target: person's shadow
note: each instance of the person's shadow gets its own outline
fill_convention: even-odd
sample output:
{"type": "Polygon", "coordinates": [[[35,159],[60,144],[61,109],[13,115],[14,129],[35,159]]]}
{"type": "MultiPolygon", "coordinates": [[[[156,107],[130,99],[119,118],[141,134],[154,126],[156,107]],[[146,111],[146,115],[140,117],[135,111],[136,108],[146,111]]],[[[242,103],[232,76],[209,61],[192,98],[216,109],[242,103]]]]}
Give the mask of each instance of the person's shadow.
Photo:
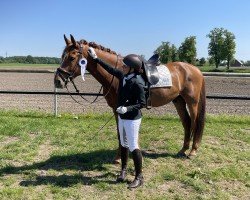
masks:
{"type": "Polygon", "coordinates": [[[32,186],[51,184],[56,185],[62,187],[68,187],[75,184],[80,183],[86,185],[90,185],[94,184],[98,182],[102,182],[114,183],[114,181],[105,181],[105,177],[112,176],[113,178],[109,180],[115,180],[116,175],[110,172],[104,164],[112,163],[112,159],[115,155],[116,151],[114,150],[99,150],[101,151],[96,151],[85,153],[69,155],[61,156],[52,156],[47,160],[42,162],[38,162],[30,165],[24,165],[19,167],[9,166],[0,169],[0,176],[7,174],[15,174],[24,173],[25,175],[32,174],[33,178],[34,170],[39,170],[39,171],[34,180],[34,178],[31,180],[25,180],[20,182],[20,186],[27,186],[34,185],[32,186]],[[65,170],[71,170],[75,171],[73,175],[65,175],[65,174],[57,176],[58,175],[46,175],[49,169],[63,172],[65,170]],[[96,175],[84,176],[81,172],[85,171],[94,171],[100,175],[94,176],[96,175]]]}
{"type": "MultiPolygon", "coordinates": [[[[19,167],[9,166],[0,169],[0,176],[7,174],[17,174],[21,173],[27,175],[31,174],[34,178],[34,170],[38,170],[34,179],[24,180],[19,183],[22,186],[32,186],[52,184],[61,187],[69,187],[78,183],[85,185],[90,185],[98,183],[103,182],[111,184],[115,184],[116,174],[111,172],[105,165],[113,162],[112,158],[116,155],[116,150],[100,150],[86,153],[58,156],[52,156],[47,160],[42,162],[38,162],[30,165],[24,165],[19,167]],[[60,175],[47,175],[47,171],[51,169],[62,173],[66,169],[76,171],[71,175],[64,174],[60,175]],[[82,175],[87,171],[92,171],[97,172],[98,175],[95,175],[91,172],[89,176],[82,175]]],[[[151,152],[142,151],[143,156],[147,157],[151,159],[156,159],[159,157],[174,157],[174,155],[166,153],[159,154],[151,152]]]]}

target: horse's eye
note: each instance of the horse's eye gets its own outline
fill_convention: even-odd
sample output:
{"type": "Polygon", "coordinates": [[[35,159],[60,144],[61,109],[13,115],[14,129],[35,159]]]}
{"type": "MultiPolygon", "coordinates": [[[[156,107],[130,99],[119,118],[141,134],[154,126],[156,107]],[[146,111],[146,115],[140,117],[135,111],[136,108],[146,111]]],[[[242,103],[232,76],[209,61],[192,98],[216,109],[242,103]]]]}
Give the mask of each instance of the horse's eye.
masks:
{"type": "Polygon", "coordinates": [[[70,61],[74,61],[75,57],[70,57],[70,61]]]}

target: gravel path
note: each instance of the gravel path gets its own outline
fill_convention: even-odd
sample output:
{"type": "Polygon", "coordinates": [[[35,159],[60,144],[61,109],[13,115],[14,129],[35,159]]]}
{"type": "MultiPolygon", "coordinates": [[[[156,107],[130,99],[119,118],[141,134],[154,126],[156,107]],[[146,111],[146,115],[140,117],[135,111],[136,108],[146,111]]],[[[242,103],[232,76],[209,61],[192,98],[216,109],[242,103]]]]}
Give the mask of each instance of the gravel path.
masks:
{"type": "MultiPolygon", "coordinates": [[[[53,74],[29,73],[0,73],[0,90],[12,90],[35,91],[54,91],[53,82],[53,74]]],[[[54,106],[54,99],[53,95],[20,95],[0,94],[0,109],[7,109],[32,110],[39,110],[47,112],[53,112],[54,106]]],[[[250,78],[220,77],[205,77],[207,94],[222,94],[226,95],[230,94],[235,95],[250,95],[250,78]]],[[[250,115],[250,101],[240,100],[223,100],[207,99],[207,112],[211,114],[239,114],[250,115]]],[[[78,105],[68,96],[58,96],[58,113],[67,112],[77,113],[88,112],[106,112],[111,110],[104,99],[93,105],[83,102],[82,99],[78,97],[75,98],[84,103],[84,106],[78,105]]],[[[87,75],[84,83],[79,76],[76,80],[76,82],[81,92],[90,92],[96,93],[100,90],[100,85],[91,75],[87,75]]],[[[172,103],[168,104],[168,105],[157,108],[153,108],[150,110],[145,110],[142,112],[157,115],[163,115],[167,113],[177,114],[172,103]]],[[[92,100],[96,97],[91,96],[86,99],[92,100]]],[[[70,91],[74,91],[72,87],[70,91]]],[[[64,92],[66,90],[59,90],[64,92]]]]}

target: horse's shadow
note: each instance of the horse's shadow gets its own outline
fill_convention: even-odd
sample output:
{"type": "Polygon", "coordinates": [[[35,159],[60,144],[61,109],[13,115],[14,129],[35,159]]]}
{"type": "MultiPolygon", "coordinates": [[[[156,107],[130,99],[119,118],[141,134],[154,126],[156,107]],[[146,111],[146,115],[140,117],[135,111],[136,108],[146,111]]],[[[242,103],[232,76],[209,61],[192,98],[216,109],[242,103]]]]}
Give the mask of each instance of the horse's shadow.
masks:
{"type": "MultiPolygon", "coordinates": [[[[47,160],[42,162],[38,162],[30,165],[25,165],[17,167],[13,166],[8,166],[0,169],[0,176],[6,174],[21,174],[30,175],[34,178],[28,180],[24,180],[19,183],[20,185],[25,187],[29,186],[48,185],[48,184],[55,185],[61,187],[69,187],[76,184],[80,183],[84,185],[89,185],[96,184],[102,182],[110,184],[114,184],[115,180],[116,174],[110,171],[105,164],[110,164],[113,162],[112,158],[114,158],[116,151],[114,150],[100,150],[91,152],[78,154],[57,156],[59,155],[52,156],[47,160]],[[63,173],[58,173],[61,175],[47,175],[48,170],[54,170],[63,173]],[[63,174],[64,170],[72,170],[75,172],[71,175],[63,174]],[[93,171],[88,175],[82,175],[87,171],[93,171]],[[34,175],[34,170],[38,170],[35,173],[35,178],[34,175]]],[[[159,157],[174,157],[174,155],[166,153],[161,154],[145,152],[143,150],[143,155],[148,158],[155,159],[159,157]]]]}
{"type": "Polygon", "coordinates": [[[143,157],[149,158],[152,159],[156,159],[161,157],[165,158],[169,157],[176,158],[180,158],[176,155],[178,154],[174,154],[165,152],[161,152],[161,153],[151,150],[142,150],[142,153],[143,157]]]}

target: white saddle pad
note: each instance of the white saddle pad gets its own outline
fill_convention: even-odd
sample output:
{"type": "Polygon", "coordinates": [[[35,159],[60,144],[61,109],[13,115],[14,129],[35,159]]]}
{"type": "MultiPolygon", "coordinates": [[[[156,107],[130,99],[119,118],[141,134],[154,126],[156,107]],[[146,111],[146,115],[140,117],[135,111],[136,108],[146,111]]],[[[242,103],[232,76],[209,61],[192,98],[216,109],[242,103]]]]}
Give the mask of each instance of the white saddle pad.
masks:
{"type": "Polygon", "coordinates": [[[156,66],[159,74],[159,82],[157,84],[149,86],[151,87],[149,88],[165,87],[171,87],[172,85],[172,78],[169,70],[167,66],[166,68],[166,65],[158,65],[160,66],[156,66]]]}

